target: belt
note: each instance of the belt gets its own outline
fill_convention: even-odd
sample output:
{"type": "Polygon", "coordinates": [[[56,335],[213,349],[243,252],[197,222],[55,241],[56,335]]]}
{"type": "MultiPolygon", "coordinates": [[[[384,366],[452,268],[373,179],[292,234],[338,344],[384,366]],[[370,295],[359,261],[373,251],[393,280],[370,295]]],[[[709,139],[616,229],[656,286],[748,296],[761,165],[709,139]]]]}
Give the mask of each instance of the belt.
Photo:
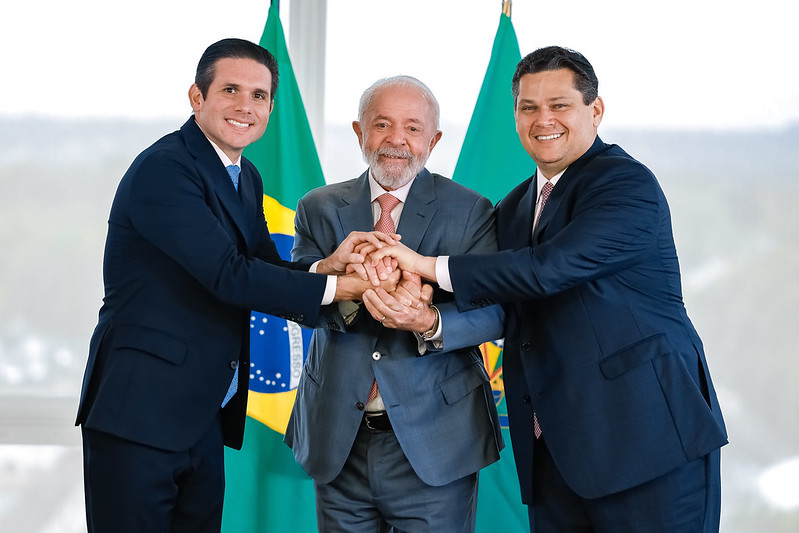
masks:
{"type": "Polygon", "coordinates": [[[368,429],[374,431],[392,431],[392,426],[386,411],[378,411],[376,412],[366,412],[364,415],[363,422],[368,429]]]}

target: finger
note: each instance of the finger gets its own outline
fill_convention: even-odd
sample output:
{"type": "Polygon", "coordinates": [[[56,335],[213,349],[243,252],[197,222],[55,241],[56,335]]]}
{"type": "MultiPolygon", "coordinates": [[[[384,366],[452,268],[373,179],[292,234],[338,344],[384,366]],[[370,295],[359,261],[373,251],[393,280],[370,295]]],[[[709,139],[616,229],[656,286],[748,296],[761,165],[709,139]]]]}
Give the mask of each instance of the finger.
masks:
{"type": "Polygon", "coordinates": [[[395,254],[398,253],[392,248],[387,247],[377,250],[371,251],[368,255],[370,262],[374,265],[378,262],[383,260],[384,257],[393,257],[392,252],[395,254]]]}
{"type": "MultiPolygon", "coordinates": [[[[373,286],[379,286],[381,279],[381,274],[379,270],[375,266],[368,263],[365,263],[364,265],[368,278],[373,286]]],[[[384,276],[386,275],[382,274],[384,276]]]]}
{"type": "Polygon", "coordinates": [[[421,289],[420,300],[425,304],[423,305],[428,305],[432,302],[433,296],[434,291],[432,286],[428,284],[424,284],[421,289]]]}
{"type": "Polygon", "coordinates": [[[362,280],[366,281],[370,279],[369,275],[368,275],[366,266],[362,264],[354,263],[350,263],[347,268],[359,276],[362,280]]]}
{"type": "Polygon", "coordinates": [[[379,261],[376,265],[372,266],[370,264],[370,268],[374,268],[379,279],[384,280],[388,279],[391,272],[386,266],[384,261],[379,261]]]}
{"type": "Polygon", "coordinates": [[[420,276],[414,273],[407,271],[403,271],[401,285],[405,286],[409,291],[417,295],[421,293],[421,288],[422,284],[420,276]]]}
{"type": "Polygon", "coordinates": [[[421,285],[421,277],[417,274],[413,272],[409,271],[403,271],[403,278],[408,281],[411,282],[418,284],[416,285],[421,285]]]}
{"type": "Polygon", "coordinates": [[[381,242],[391,246],[396,245],[399,241],[399,234],[392,234],[375,231],[372,235],[381,242]]]}
{"type": "Polygon", "coordinates": [[[365,257],[368,256],[378,249],[375,245],[369,242],[358,244],[354,249],[355,252],[365,257]]]}
{"type": "Polygon", "coordinates": [[[386,316],[376,308],[374,301],[373,289],[369,289],[363,293],[362,298],[363,303],[367,310],[370,314],[375,320],[382,321],[386,316]]]}
{"type": "Polygon", "coordinates": [[[395,300],[401,304],[406,307],[416,307],[416,304],[421,301],[411,293],[401,286],[398,286],[396,290],[391,293],[395,300]]]}
{"type": "Polygon", "coordinates": [[[401,290],[408,294],[412,299],[417,300],[421,299],[421,287],[413,283],[407,282],[406,280],[402,280],[398,285],[397,291],[401,290]]]}
{"type": "Polygon", "coordinates": [[[389,306],[385,304],[377,293],[375,289],[369,289],[363,293],[363,302],[375,320],[381,321],[381,322],[385,320],[387,316],[395,314],[394,313],[389,306]]]}

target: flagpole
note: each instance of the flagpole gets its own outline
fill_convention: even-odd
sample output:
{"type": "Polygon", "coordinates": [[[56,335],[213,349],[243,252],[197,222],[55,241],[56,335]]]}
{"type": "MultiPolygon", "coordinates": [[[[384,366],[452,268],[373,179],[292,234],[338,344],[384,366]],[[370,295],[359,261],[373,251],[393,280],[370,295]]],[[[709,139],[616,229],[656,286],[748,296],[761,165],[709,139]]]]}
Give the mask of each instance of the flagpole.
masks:
{"type": "Polygon", "coordinates": [[[503,0],[503,2],[502,13],[508,17],[509,18],[511,18],[511,8],[512,0],[503,0]]]}

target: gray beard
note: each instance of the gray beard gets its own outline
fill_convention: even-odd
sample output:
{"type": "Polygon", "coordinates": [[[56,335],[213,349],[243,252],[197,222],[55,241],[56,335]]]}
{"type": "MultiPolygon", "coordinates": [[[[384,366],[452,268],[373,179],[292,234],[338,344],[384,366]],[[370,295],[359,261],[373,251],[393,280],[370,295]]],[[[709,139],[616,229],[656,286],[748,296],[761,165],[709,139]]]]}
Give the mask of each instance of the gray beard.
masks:
{"type": "Polygon", "coordinates": [[[392,148],[381,148],[373,152],[369,152],[362,150],[364,160],[369,166],[375,181],[385,189],[390,190],[395,190],[400,188],[410,182],[423,169],[429,155],[429,151],[424,157],[414,157],[411,152],[392,148]],[[394,165],[390,163],[380,163],[379,155],[386,155],[396,157],[403,157],[409,160],[409,165],[394,165]]]}

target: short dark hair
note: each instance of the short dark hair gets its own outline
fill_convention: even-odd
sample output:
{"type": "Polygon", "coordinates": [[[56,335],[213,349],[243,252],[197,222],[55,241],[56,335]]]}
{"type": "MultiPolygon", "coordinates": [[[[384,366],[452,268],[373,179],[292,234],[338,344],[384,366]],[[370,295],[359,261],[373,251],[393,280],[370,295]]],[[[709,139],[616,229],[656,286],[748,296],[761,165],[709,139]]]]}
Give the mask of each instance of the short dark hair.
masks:
{"type": "Polygon", "coordinates": [[[545,71],[559,70],[565,68],[571,70],[574,74],[574,88],[582,94],[584,105],[590,105],[598,96],[598,80],[593,68],[588,60],[580,53],[571,49],[558,46],[549,46],[534,51],[523,58],[518,64],[512,80],[512,92],[515,106],[519,93],[520,78],[527,74],[533,74],[545,71]]]}
{"type": "Polygon", "coordinates": [[[195,78],[195,82],[204,98],[206,99],[208,90],[215,77],[215,67],[218,60],[227,58],[238,59],[251,59],[267,67],[271,74],[271,99],[274,100],[279,78],[278,64],[274,56],[265,48],[246,40],[234,38],[227,38],[210,45],[203,54],[198,64],[195,78]]]}

